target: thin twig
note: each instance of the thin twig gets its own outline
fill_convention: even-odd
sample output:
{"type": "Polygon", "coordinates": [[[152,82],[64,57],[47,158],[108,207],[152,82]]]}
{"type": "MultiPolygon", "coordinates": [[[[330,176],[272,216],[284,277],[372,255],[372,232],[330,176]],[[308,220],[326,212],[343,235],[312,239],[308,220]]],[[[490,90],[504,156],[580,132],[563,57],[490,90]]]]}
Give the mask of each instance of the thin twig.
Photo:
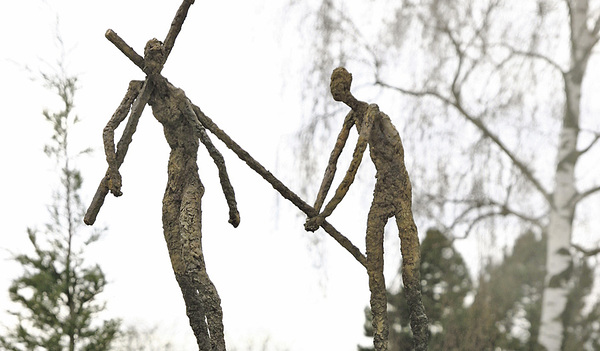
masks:
{"type": "Polygon", "coordinates": [[[595,193],[600,191],[600,186],[596,186],[589,189],[582,193],[578,194],[575,198],[575,203],[579,203],[580,202],[584,199],[595,193]]]}
{"type": "Polygon", "coordinates": [[[571,244],[572,247],[581,252],[587,257],[596,255],[600,253],[600,248],[593,249],[589,250],[585,249],[582,247],[576,244],[571,244]]]}
{"type": "Polygon", "coordinates": [[[481,131],[481,133],[499,147],[505,155],[509,157],[512,162],[533,185],[543,197],[544,197],[548,204],[552,204],[553,200],[551,195],[534,175],[524,162],[519,159],[500,139],[497,135],[492,132],[480,118],[472,115],[464,109],[462,105],[457,102],[450,99],[435,91],[423,90],[425,91],[414,91],[394,86],[383,82],[377,78],[375,84],[387,88],[395,90],[401,93],[417,97],[424,97],[428,96],[436,98],[444,103],[453,107],[465,118],[481,131]]]}

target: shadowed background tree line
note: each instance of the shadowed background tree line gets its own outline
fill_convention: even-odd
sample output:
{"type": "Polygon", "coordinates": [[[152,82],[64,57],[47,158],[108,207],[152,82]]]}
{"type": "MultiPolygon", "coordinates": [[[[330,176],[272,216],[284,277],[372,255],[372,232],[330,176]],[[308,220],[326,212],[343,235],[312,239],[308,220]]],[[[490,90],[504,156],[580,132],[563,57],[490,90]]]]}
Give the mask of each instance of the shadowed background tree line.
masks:
{"type": "MultiPolygon", "coordinates": [[[[539,331],[545,265],[545,239],[530,231],[518,236],[511,250],[506,250],[501,260],[490,262],[481,271],[475,284],[471,282],[468,266],[448,238],[438,230],[428,230],[422,244],[422,259],[421,274],[423,282],[423,301],[430,320],[430,350],[491,350],[495,349],[531,351],[544,350],[536,343],[539,331]]],[[[600,306],[592,292],[595,275],[588,258],[581,254],[576,254],[572,270],[572,279],[578,288],[571,291],[568,297],[568,307],[562,323],[569,326],[565,334],[564,350],[597,350],[600,346],[600,306]]],[[[408,322],[408,310],[402,289],[389,288],[388,293],[389,298],[388,313],[390,320],[390,350],[406,350],[411,348],[412,338],[408,322]]],[[[365,335],[371,337],[370,311],[365,310],[365,335]]],[[[359,351],[373,350],[369,347],[358,346],[359,351]]]]}

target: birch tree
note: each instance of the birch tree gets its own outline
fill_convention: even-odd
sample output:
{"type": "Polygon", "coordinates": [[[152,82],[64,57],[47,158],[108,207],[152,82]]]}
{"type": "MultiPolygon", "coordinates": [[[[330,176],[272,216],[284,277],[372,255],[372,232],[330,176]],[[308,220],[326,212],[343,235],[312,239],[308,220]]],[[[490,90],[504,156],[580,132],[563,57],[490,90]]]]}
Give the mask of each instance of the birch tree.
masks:
{"type": "MultiPolygon", "coordinates": [[[[348,66],[360,67],[365,77],[370,76],[377,93],[390,94],[390,98],[403,101],[400,124],[407,128],[418,128],[421,138],[406,141],[407,148],[420,148],[409,172],[415,180],[415,198],[422,198],[422,217],[435,218],[443,223],[434,223],[461,237],[512,226],[532,229],[547,235],[547,260],[540,329],[538,342],[548,350],[561,350],[565,331],[562,318],[573,282],[569,274],[574,250],[572,242],[582,204],[600,192],[600,180],[597,173],[585,173],[583,165],[593,163],[598,151],[595,147],[600,136],[600,124],[593,117],[600,107],[593,105],[592,74],[599,69],[594,59],[600,34],[600,3],[590,0],[541,0],[529,2],[506,0],[473,1],[469,0],[438,1],[362,2],[364,8],[373,8],[370,16],[355,12],[346,4],[332,0],[324,0],[314,10],[313,24],[320,35],[315,37],[320,56],[312,70],[326,69],[340,61],[348,66]]],[[[327,118],[311,119],[309,126],[326,125],[327,118]]]]}

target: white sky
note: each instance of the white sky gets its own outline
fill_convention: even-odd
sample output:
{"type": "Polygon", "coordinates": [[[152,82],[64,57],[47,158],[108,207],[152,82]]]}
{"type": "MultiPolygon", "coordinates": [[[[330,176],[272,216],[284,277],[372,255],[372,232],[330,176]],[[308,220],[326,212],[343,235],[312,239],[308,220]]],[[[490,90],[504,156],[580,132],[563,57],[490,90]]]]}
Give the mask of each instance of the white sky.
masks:
{"type": "MultiPolygon", "coordinates": [[[[4,34],[0,57],[0,95],[4,124],[0,131],[0,154],[2,193],[0,208],[3,233],[0,244],[0,324],[11,321],[4,311],[10,307],[7,286],[20,272],[20,267],[9,260],[10,252],[19,253],[28,250],[26,227],[42,227],[47,220],[46,205],[50,203],[55,176],[52,165],[41,151],[52,130],[41,115],[43,108],[58,108],[56,97],[30,78],[34,75],[23,69],[26,65],[36,71],[59,57],[54,40],[56,17],[60,19],[58,28],[69,51],[69,72],[79,74],[80,88],[76,96],[77,113],[82,119],[73,142],[82,147],[94,147],[96,154],[78,164],[85,178],[83,197],[88,204],[105,169],[101,130],[120,102],[129,80],[143,78],[142,72],[103,37],[108,27],[114,30],[141,54],[145,42],[153,36],[163,40],[180,1],[135,0],[125,1],[26,0],[0,2],[0,30],[4,34]]],[[[344,251],[326,238],[326,271],[315,269],[305,233],[300,212],[279,198],[272,188],[218,142],[217,146],[225,156],[241,213],[241,225],[235,230],[227,222],[227,210],[216,175],[216,168],[204,150],[200,149],[200,176],[207,190],[203,202],[203,239],[208,270],[222,298],[229,347],[243,347],[247,342],[269,338],[273,348],[295,350],[353,350],[362,339],[363,310],[368,301],[367,277],[362,268],[344,251]]],[[[288,69],[286,59],[293,55],[284,35],[279,30],[284,19],[280,5],[265,5],[266,1],[197,1],[191,10],[163,72],[173,84],[185,90],[186,94],[251,154],[288,184],[293,177],[291,139],[299,124],[299,91],[303,78],[288,69]]],[[[166,179],[168,149],[160,128],[147,107],[122,169],[124,195],[118,200],[109,195],[96,222],[109,228],[102,240],[88,250],[90,262],[98,262],[111,282],[102,296],[108,303],[108,314],[139,326],[156,327],[179,350],[196,350],[179,290],[173,276],[162,235],[161,202],[166,179]]],[[[331,220],[361,248],[364,229],[351,221],[331,220]]],[[[359,218],[367,218],[351,202],[338,209],[359,218]]]]}

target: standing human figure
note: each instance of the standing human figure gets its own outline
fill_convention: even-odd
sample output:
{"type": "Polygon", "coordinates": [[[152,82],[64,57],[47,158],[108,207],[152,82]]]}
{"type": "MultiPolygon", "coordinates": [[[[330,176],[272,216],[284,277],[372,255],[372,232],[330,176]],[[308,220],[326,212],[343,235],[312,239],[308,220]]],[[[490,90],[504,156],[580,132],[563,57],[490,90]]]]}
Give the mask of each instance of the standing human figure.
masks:
{"type": "MultiPolygon", "coordinates": [[[[367,269],[371,294],[370,303],[373,316],[374,344],[376,350],[387,350],[387,342],[389,330],[387,315],[387,301],[385,281],[383,273],[383,246],[385,225],[390,217],[395,217],[401,242],[402,264],[402,276],[409,309],[411,325],[416,350],[426,350],[428,339],[428,322],[422,302],[420,275],[420,247],[417,228],[412,215],[412,192],[410,180],[404,162],[404,151],[400,136],[387,115],[380,111],[378,106],[357,100],[350,92],[352,76],[345,68],[339,67],[332,72],[330,87],[334,100],[343,102],[352,109],[346,118],[338,142],[341,146],[338,151],[334,150],[322,184],[331,183],[337,159],[347,137],[347,131],[355,124],[359,134],[359,138],[352,163],[346,176],[332,200],[318,216],[308,219],[306,226],[307,230],[316,230],[325,218],[331,214],[337,205],[341,201],[353,179],[366,144],[368,144],[371,158],[376,168],[376,181],[373,200],[368,215],[366,239],[366,247],[367,269]]],[[[321,205],[329,186],[322,186],[317,197],[317,208],[321,205]]]]}

